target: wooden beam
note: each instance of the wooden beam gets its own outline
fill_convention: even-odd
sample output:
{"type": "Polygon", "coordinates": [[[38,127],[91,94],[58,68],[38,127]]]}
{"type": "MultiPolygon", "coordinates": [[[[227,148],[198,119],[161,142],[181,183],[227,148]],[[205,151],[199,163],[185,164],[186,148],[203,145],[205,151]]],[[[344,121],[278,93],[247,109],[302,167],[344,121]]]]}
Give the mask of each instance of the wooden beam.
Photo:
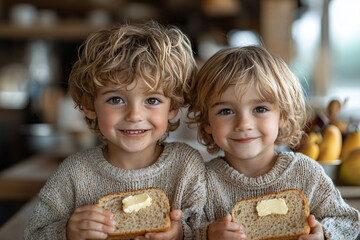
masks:
{"type": "Polygon", "coordinates": [[[312,93],[316,96],[326,96],[331,83],[332,77],[332,69],[331,62],[332,62],[330,41],[329,32],[329,8],[330,0],[323,0],[321,22],[321,38],[318,46],[314,73],[313,86],[314,92],[312,93]]]}
{"type": "Polygon", "coordinates": [[[261,39],[268,51],[282,58],[285,62],[289,63],[291,59],[292,55],[292,44],[291,29],[293,21],[295,17],[295,13],[297,6],[297,0],[260,0],[260,35],[261,39]]]}

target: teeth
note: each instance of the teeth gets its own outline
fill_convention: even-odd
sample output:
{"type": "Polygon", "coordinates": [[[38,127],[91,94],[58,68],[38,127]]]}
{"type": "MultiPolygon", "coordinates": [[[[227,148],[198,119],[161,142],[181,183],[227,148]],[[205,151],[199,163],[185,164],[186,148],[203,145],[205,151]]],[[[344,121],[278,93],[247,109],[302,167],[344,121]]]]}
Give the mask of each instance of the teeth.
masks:
{"type": "Polygon", "coordinates": [[[128,133],[129,134],[138,134],[143,133],[146,131],[144,130],[138,130],[134,131],[126,130],[124,132],[128,133]]]}

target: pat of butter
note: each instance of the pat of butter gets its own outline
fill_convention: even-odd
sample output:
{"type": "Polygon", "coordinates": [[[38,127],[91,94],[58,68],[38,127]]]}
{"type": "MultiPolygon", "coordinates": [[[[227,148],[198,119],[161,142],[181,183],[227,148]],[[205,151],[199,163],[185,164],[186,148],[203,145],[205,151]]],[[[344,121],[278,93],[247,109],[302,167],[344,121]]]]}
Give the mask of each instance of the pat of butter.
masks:
{"type": "Polygon", "coordinates": [[[130,213],[134,211],[136,212],[143,208],[144,208],[151,205],[151,200],[150,196],[146,193],[136,195],[127,197],[122,200],[123,207],[123,211],[127,213],[130,213]]]}
{"type": "Polygon", "coordinates": [[[288,212],[288,208],[285,201],[282,199],[272,199],[268,200],[263,200],[259,202],[258,203],[256,209],[258,213],[258,216],[266,216],[272,214],[285,214],[288,212]]]}

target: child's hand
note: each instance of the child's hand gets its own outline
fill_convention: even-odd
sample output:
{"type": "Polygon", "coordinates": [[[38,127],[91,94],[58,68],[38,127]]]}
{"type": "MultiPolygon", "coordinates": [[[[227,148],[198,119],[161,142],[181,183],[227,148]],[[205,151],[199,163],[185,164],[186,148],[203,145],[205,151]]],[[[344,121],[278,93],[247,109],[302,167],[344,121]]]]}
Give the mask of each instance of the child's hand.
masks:
{"type": "Polygon", "coordinates": [[[112,221],[113,214],[106,210],[102,208],[95,205],[87,205],[85,206],[81,206],[75,209],[69,220],[67,224],[67,239],[71,240],[74,239],[78,240],[87,239],[104,239],[107,237],[107,233],[113,232],[115,223],[113,219],[112,221]]]}
{"type": "Polygon", "coordinates": [[[309,224],[311,229],[309,234],[300,236],[299,240],[323,240],[325,239],[324,235],[323,230],[320,223],[315,219],[314,215],[309,215],[308,220],[309,224]]]}
{"type": "Polygon", "coordinates": [[[134,239],[138,240],[148,239],[155,240],[179,240],[183,239],[183,233],[182,228],[181,217],[182,213],[181,210],[174,210],[170,212],[171,223],[171,227],[168,231],[164,232],[154,233],[146,233],[145,236],[139,236],[134,239]]]}
{"type": "Polygon", "coordinates": [[[226,216],[222,218],[217,220],[210,225],[209,224],[208,235],[208,239],[210,240],[215,239],[213,240],[224,239],[246,239],[246,238],[245,234],[241,231],[243,230],[241,225],[237,224],[238,223],[231,222],[231,217],[228,213],[226,216]]]}

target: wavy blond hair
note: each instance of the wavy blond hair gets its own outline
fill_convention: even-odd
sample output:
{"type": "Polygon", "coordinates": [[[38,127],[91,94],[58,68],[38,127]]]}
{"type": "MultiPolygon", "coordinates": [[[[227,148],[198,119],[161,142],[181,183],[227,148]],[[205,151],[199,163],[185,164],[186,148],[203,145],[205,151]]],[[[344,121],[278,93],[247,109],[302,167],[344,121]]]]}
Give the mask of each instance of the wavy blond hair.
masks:
{"type": "Polygon", "coordinates": [[[188,111],[189,125],[191,126],[195,124],[198,128],[198,141],[202,144],[206,146],[209,153],[217,153],[220,149],[214,141],[211,135],[204,130],[204,125],[208,123],[208,110],[211,99],[220,95],[230,86],[234,85],[237,93],[241,96],[246,91],[246,87],[253,86],[263,100],[273,103],[279,107],[280,111],[280,118],[286,121],[286,126],[280,129],[275,144],[282,145],[286,144],[291,147],[295,147],[299,142],[308,119],[308,107],[306,103],[302,87],[298,79],[291,71],[283,60],[271,54],[265,49],[259,46],[224,48],[216,53],[207,61],[203,65],[192,83],[190,105],[188,111]]]}
{"type": "MultiPolygon", "coordinates": [[[[79,47],[79,58],[73,66],[69,79],[69,91],[77,107],[81,110],[85,107],[92,110],[94,109],[94,101],[97,95],[98,90],[110,83],[117,85],[120,87],[126,87],[138,78],[143,79],[149,87],[149,90],[156,90],[162,88],[166,97],[171,98],[171,110],[178,109],[184,106],[184,95],[189,93],[189,82],[196,70],[196,66],[192,50],[190,41],[186,35],[176,27],[172,26],[164,26],[154,21],[150,21],[145,23],[131,24],[126,24],[104,30],[91,34],[83,44],[79,47]]],[[[96,119],[85,118],[90,129],[94,130],[98,135],[102,136],[96,119]]],[[[168,130],[173,131],[178,127],[179,121],[168,124],[168,130]]]]}

